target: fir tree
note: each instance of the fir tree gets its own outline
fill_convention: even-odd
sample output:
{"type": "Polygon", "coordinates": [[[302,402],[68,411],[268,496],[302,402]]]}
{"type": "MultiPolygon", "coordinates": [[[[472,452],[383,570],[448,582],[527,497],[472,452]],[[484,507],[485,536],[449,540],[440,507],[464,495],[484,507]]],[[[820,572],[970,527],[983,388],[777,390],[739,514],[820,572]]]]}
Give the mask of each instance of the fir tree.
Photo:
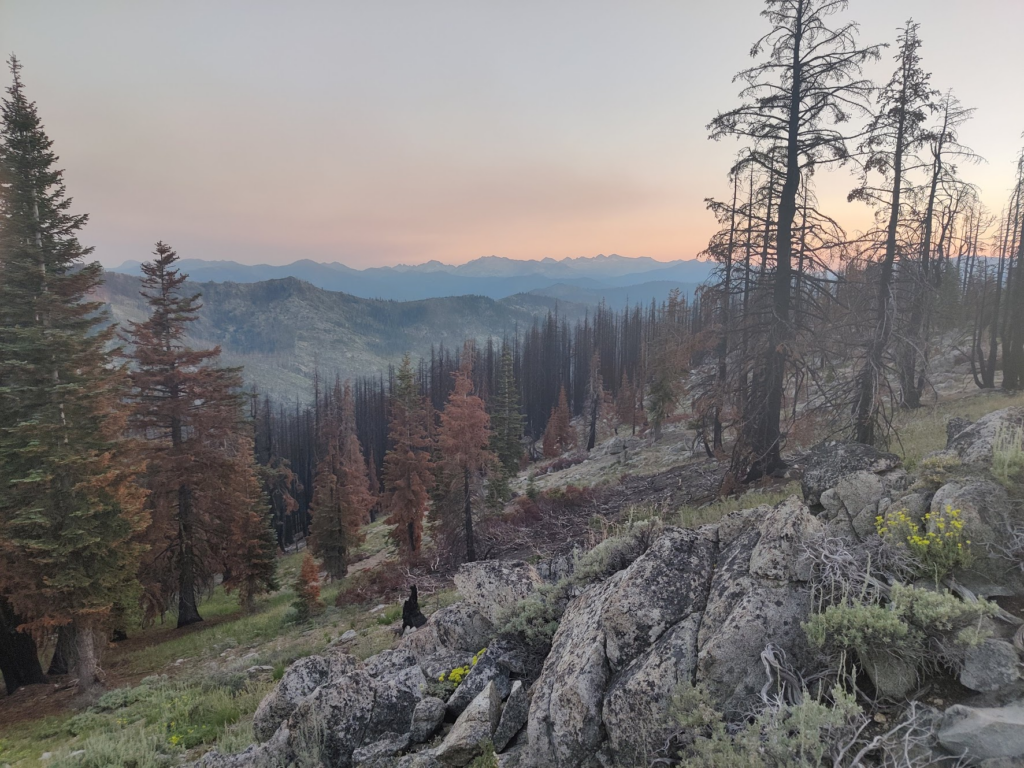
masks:
{"type": "Polygon", "coordinates": [[[247,612],[254,612],[256,605],[256,596],[278,589],[276,574],[277,564],[275,534],[271,526],[270,506],[261,486],[259,476],[254,471],[247,471],[245,458],[252,454],[252,441],[247,437],[237,440],[236,447],[241,471],[235,473],[224,481],[237,484],[230,497],[244,503],[230,518],[229,543],[226,555],[225,572],[231,578],[225,578],[224,586],[227,592],[238,590],[240,602],[247,612]]]}
{"type": "Polygon", "coordinates": [[[362,541],[360,527],[368,522],[369,512],[373,500],[369,492],[366,468],[355,427],[354,405],[350,385],[346,382],[343,393],[338,385],[326,416],[324,428],[327,454],[319,464],[314,482],[313,519],[310,544],[331,578],[339,579],[345,577],[350,551],[362,541]]]}
{"type": "Polygon", "coordinates": [[[395,526],[391,534],[404,558],[410,561],[419,551],[422,540],[423,518],[426,513],[430,490],[434,485],[433,466],[429,452],[430,446],[424,402],[414,378],[410,357],[406,354],[398,371],[391,407],[392,413],[389,428],[389,440],[392,446],[384,459],[384,486],[383,509],[389,515],[388,522],[395,526]]]}
{"type": "Polygon", "coordinates": [[[74,629],[76,674],[81,689],[88,690],[96,679],[97,654],[92,637],[135,572],[138,552],[131,538],[144,524],[139,490],[131,481],[135,472],[123,449],[124,412],[121,405],[124,377],[110,350],[113,330],[102,327],[101,305],[87,297],[100,284],[101,266],[82,263],[91,250],[82,246],[76,236],[88,217],[71,213],[61,170],[33,103],[25,96],[18,60],[10,59],[13,81],[3,102],[0,132],[0,593],[23,624],[36,629],[69,625],[74,629]]]}
{"type": "Polygon", "coordinates": [[[475,537],[473,528],[472,495],[474,479],[495,461],[495,455],[487,448],[491,440],[490,420],[481,398],[474,395],[470,364],[471,356],[466,355],[462,369],[455,374],[455,385],[442,414],[438,442],[438,447],[447,476],[460,478],[462,484],[463,520],[465,542],[466,562],[476,561],[475,537]]]}
{"type": "Polygon", "coordinates": [[[543,436],[543,452],[546,457],[553,458],[576,445],[576,434],[571,422],[571,413],[569,409],[565,387],[563,386],[559,393],[558,405],[553,409],[543,436]]]}
{"type": "Polygon", "coordinates": [[[491,403],[490,416],[492,436],[491,449],[496,456],[506,477],[513,476],[519,471],[523,453],[522,443],[524,418],[520,410],[519,397],[514,374],[514,360],[511,349],[507,343],[502,348],[496,394],[491,403]]]}
{"type": "Polygon", "coordinates": [[[311,553],[307,549],[295,586],[296,597],[292,607],[296,610],[296,621],[305,621],[314,616],[319,615],[323,611],[325,606],[320,597],[320,581],[319,570],[311,553]]]}
{"type": "Polygon", "coordinates": [[[162,611],[173,596],[178,598],[178,627],[201,621],[196,593],[211,583],[217,568],[236,557],[231,531],[238,528],[238,515],[249,515],[254,504],[249,476],[255,473],[251,452],[238,450],[239,435],[243,433],[241,382],[239,369],[218,367],[219,348],[194,350],[183,344],[186,329],[200,308],[199,295],[184,295],[181,290],[187,277],[174,267],[178,255],[168,245],[157,243],[154,261],[144,264],[143,294],[152,312],[146,322],[130,323],[133,399],[132,426],[142,440],[144,457],[148,460],[147,484],[152,522],[145,538],[152,548],[142,571],[152,604],[162,611]]]}

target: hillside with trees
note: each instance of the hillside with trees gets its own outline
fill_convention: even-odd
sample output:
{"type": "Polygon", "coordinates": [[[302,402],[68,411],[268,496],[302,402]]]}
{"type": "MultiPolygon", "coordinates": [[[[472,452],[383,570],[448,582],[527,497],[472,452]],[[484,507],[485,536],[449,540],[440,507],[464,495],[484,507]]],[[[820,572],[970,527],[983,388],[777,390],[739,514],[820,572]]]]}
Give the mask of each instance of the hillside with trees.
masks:
{"type": "Polygon", "coordinates": [[[690,297],[676,286],[660,301],[570,306],[536,294],[386,302],[326,291],[293,278],[247,283],[190,282],[172,246],[158,240],[139,277],[103,273],[80,240],[87,220],[68,195],[53,147],[13,55],[0,122],[0,663],[15,728],[1,728],[0,760],[91,766],[500,766],[995,766],[1022,759],[1024,608],[1024,148],[1002,191],[980,191],[961,175],[982,153],[962,143],[973,111],[927,72],[927,29],[910,19],[895,27],[890,47],[864,41],[843,0],[766,0],[751,65],[736,76],[739,92],[707,125],[710,140],[734,142],[737,154],[707,206],[719,224],[704,253],[714,272],[690,297]],[[848,233],[816,194],[825,176],[849,184],[848,203],[868,206],[874,225],[848,233]],[[16,729],[53,716],[27,737],[16,729]],[[36,736],[55,750],[36,757],[36,736]]]}

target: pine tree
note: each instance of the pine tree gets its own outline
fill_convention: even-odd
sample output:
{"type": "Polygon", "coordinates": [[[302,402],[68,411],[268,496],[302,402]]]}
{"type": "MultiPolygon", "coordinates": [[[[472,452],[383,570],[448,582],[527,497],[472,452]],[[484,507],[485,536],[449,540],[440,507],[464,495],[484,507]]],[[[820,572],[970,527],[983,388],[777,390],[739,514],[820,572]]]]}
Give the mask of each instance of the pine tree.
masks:
{"type": "Polygon", "coordinates": [[[504,478],[511,477],[518,473],[523,453],[522,441],[523,433],[523,416],[520,410],[518,393],[514,375],[514,360],[509,345],[505,344],[502,348],[496,394],[491,403],[490,414],[492,435],[491,450],[497,457],[504,478]]]}
{"type": "Polygon", "coordinates": [[[476,551],[472,512],[473,482],[497,457],[487,448],[491,441],[490,420],[482,399],[473,394],[472,371],[470,367],[471,356],[466,355],[464,365],[455,375],[455,384],[441,417],[441,424],[438,439],[438,447],[446,473],[450,477],[459,477],[462,483],[463,521],[467,562],[476,561],[476,551]]]}
{"type": "Polygon", "coordinates": [[[263,491],[259,477],[248,464],[247,458],[252,455],[252,442],[247,436],[238,438],[236,448],[239,470],[224,481],[238,485],[231,497],[244,503],[230,517],[229,543],[226,554],[225,572],[231,578],[225,578],[224,585],[227,592],[238,590],[240,602],[248,613],[256,609],[256,596],[278,589],[277,577],[276,537],[271,525],[271,507],[263,491]]]}
{"type": "Polygon", "coordinates": [[[391,448],[384,458],[384,495],[382,504],[384,512],[389,515],[388,522],[395,526],[391,534],[404,558],[409,561],[419,553],[422,540],[423,522],[434,480],[424,401],[415,382],[410,358],[406,354],[398,371],[391,404],[391,417],[388,433],[391,448]]]}
{"type": "Polygon", "coordinates": [[[131,537],[144,525],[140,492],[131,481],[136,471],[124,451],[123,375],[110,349],[113,331],[102,327],[101,305],[87,297],[102,282],[100,265],[82,263],[91,250],[82,246],[76,236],[88,217],[70,213],[71,199],[67,197],[61,170],[33,103],[26,98],[17,59],[9,60],[13,81],[3,102],[0,132],[0,594],[21,623],[35,629],[70,625],[76,632],[76,674],[81,690],[88,690],[96,680],[97,653],[93,636],[113,608],[126,580],[135,574],[138,550],[131,537]]]}
{"type": "Polygon", "coordinates": [[[935,92],[929,86],[929,75],[922,69],[919,50],[918,24],[908,20],[898,39],[897,68],[888,84],[880,91],[878,113],[869,124],[869,133],[862,146],[866,156],[863,183],[849,196],[878,207],[885,224],[880,234],[882,255],[878,268],[874,314],[870,323],[871,335],[856,377],[852,411],[853,415],[852,436],[860,443],[874,443],[879,428],[886,422],[884,408],[885,359],[894,330],[896,299],[892,285],[901,229],[906,228],[909,212],[906,197],[909,171],[920,164],[916,154],[928,137],[923,124],[934,107],[935,92]],[[869,175],[879,173],[884,186],[871,185],[869,175]]]}
{"type": "Polygon", "coordinates": [[[544,433],[542,442],[544,455],[550,459],[576,446],[576,434],[571,422],[571,414],[564,385],[559,391],[558,405],[553,408],[544,433]]]}
{"type": "Polygon", "coordinates": [[[767,174],[769,201],[765,211],[762,268],[766,308],[763,337],[750,370],[754,372],[744,394],[743,421],[734,450],[732,476],[752,481],[783,467],[781,417],[787,369],[791,367],[794,336],[794,263],[799,260],[801,224],[796,224],[803,190],[815,169],[843,162],[849,157],[843,126],[852,110],[863,108],[873,85],[862,77],[862,65],[878,58],[878,47],[858,47],[856,25],[849,22],[830,28],[829,19],[847,5],[841,0],[766,0],[762,15],[772,27],[751,49],[751,56],[765,58],[736,77],[744,83],[742,105],[716,116],[709,126],[713,140],[732,135],[752,142],[747,159],[767,174]]]}
{"type": "Polygon", "coordinates": [[[320,597],[320,580],[318,567],[311,553],[307,550],[295,585],[296,599],[293,603],[297,621],[307,621],[310,617],[318,615],[323,611],[325,606],[320,597]]]}
{"type": "Polygon", "coordinates": [[[130,324],[133,410],[131,424],[143,445],[142,453],[148,463],[147,484],[152,521],[145,538],[152,548],[143,565],[144,583],[157,610],[165,610],[170,598],[178,597],[178,627],[201,621],[196,592],[211,584],[217,569],[234,558],[232,528],[237,528],[239,515],[249,515],[254,503],[248,475],[255,473],[251,452],[238,450],[239,435],[244,431],[239,369],[218,367],[219,348],[194,350],[183,344],[186,329],[200,308],[199,295],[184,295],[181,290],[187,277],[174,267],[178,255],[164,243],[157,243],[154,261],[144,264],[143,294],[152,312],[145,322],[130,324]]]}
{"type": "Polygon", "coordinates": [[[324,420],[324,437],[327,453],[319,465],[314,483],[313,516],[310,546],[320,559],[331,578],[339,579],[345,577],[350,551],[362,541],[360,527],[368,522],[370,508],[373,500],[369,492],[366,468],[356,431],[353,399],[350,384],[346,382],[343,393],[336,384],[334,396],[324,420]]]}

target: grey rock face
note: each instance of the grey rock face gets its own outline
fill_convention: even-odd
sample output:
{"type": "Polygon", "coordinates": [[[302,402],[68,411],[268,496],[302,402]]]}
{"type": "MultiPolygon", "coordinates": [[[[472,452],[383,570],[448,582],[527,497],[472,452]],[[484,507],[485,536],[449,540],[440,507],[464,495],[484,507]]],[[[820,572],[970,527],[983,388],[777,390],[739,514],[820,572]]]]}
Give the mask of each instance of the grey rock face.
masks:
{"type": "Polygon", "coordinates": [[[951,437],[947,443],[947,449],[955,452],[964,464],[985,467],[990,467],[992,462],[993,448],[999,428],[1008,425],[1019,426],[1024,425],[1024,407],[1012,407],[989,413],[951,437]]]}
{"type": "Polygon", "coordinates": [[[454,578],[457,589],[467,603],[475,608],[492,624],[498,623],[500,615],[507,609],[512,607],[536,590],[542,584],[542,580],[534,567],[522,561],[491,560],[464,564],[459,569],[454,578]]]}
{"type": "Polygon", "coordinates": [[[445,717],[446,705],[441,699],[434,697],[424,697],[414,708],[410,730],[410,736],[413,743],[422,743],[428,741],[439,728],[445,717]]]}
{"type": "Polygon", "coordinates": [[[292,763],[295,758],[289,745],[290,732],[284,723],[278,729],[266,743],[252,745],[243,752],[232,755],[223,755],[214,750],[204,755],[193,764],[194,768],[278,768],[292,763]]]}
{"type": "Polygon", "coordinates": [[[309,754],[320,750],[328,765],[346,768],[353,766],[353,753],[358,748],[388,738],[390,734],[409,734],[416,705],[421,698],[420,685],[426,682],[417,666],[400,674],[388,681],[377,680],[363,670],[356,670],[338,680],[322,686],[302,701],[289,719],[288,726],[292,734],[290,743],[294,753],[309,754]]]}
{"type": "MultiPolygon", "coordinates": [[[[603,738],[604,699],[612,679],[642,655],[668,629],[703,610],[716,546],[714,533],[669,529],[633,564],[602,583],[589,587],[567,607],[532,698],[528,727],[529,745],[525,759],[526,765],[580,765],[591,759],[603,738]]],[[[690,648],[689,659],[695,657],[697,648],[690,648]]],[[[693,665],[684,659],[679,666],[693,665]]]]}
{"type": "Polygon", "coordinates": [[[810,614],[810,598],[805,583],[809,576],[809,564],[803,557],[803,542],[821,533],[822,525],[797,499],[793,498],[771,508],[765,507],[746,513],[747,526],[727,544],[723,541],[698,636],[699,652],[696,676],[724,711],[746,711],[756,700],[765,679],[759,656],[769,642],[786,653],[791,663],[799,666],[808,653],[806,639],[800,623],[810,614]]]}
{"type": "Polygon", "coordinates": [[[973,761],[1024,756],[1024,705],[1018,704],[999,708],[974,708],[956,704],[947,710],[937,736],[942,746],[953,754],[964,754],[973,761]]]}
{"type": "Polygon", "coordinates": [[[965,687],[981,692],[994,691],[1016,682],[1020,677],[1020,665],[1016,649],[1009,643],[999,640],[989,639],[978,646],[967,651],[964,662],[964,666],[959,679],[965,687]]]}
{"type": "Polygon", "coordinates": [[[456,689],[447,702],[447,710],[450,717],[458,717],[474,699],[489,683],[494,682],[500,700],[508,696],[512,684],[509,678],[508,671],[489,649],[472,668],[456,689]]]}
{"type": "Polygon", "coordinates": [[[522,682],[517,679],[513,684],[502,711],[499,723],[493,735],[492,741],[496,752],[502,752],[522,728],[526,725],[529,711],[529,700],[528,693],[522,682]]]}
{"type": "Polygon", "coordinates": [[[730,515],[719,524],[696,531],[669,529],[628,568],[587,589],[567,607],[534,691],[527,728],[529,740],[522,765],[578,766],[592,763],[600,750],[613,763],[630,764],[660,746],[668,734],[667,711],[675,686],[695,679],[706,686],[718,705],[728,710],[748,711],[766,681],[760,656],[768,642],[775,644],[798,666],[808,649],[800,624],[810,612],[809,595],[805,585],[810,570],[802,555],[806,539],[820,533],[823,525],[795,498],[778,505],[730,515]]]}
{"type": "Polygon", "coordinates": [[[918,682],[916,667],[888,653],[883,649],[873,649],[860,657],[865,671],[872,681],[879,696],[887,698],[897,699],[905,696],[915,688],[918,682]]]}
{"type": "Polygon", "coordinates": [[[1018,523],[1005,489],[997,483],[986,479],[951,482],[939,488],[932,499],[930,510],[934,515],[949,508],[960,511],[962,520],[976,550],[983,551],[986,546],[997,547],[1004,544],[1010,528],[1018,523]]]}
{"type": "Polygon", "coordinates": [[[320,656],[311,656],[297,661],[288,668],[274,690],[263,699],[254,715],[253,724],[254,733],[258,741],[265,741],[274,735],[283,721],[291,715],[300,701],[320,686],[328,682],[330,677],[330,660],[320,656]]]}
{"type": "Polygon", "coordinates": [[[460,716],[440,746],[435,750],[435,756],[443,765],[458,768],[466,765],[482,752],[481,744],[491,738],[499,723],[501,704],[497,689],[492,681],[483,689],[460,716]]]}
{"type": "Polygon", "coordinates": [[[355,768],[390,768],[396,763],[396,758],[410,746],[409,734],[387,734],[385,737],[369,745],[355,749],[352,756],[352,761],[355,768]]]}
{"type": "Polygon", "coordinates": [[[826,443],[813,447],[804,458],[804,472],[802,480],[802,489],[805,502],[810,505],[820,504],[822,494],[827,490],[835,487],[843,477],[859,472],[864,471],[874,474],[881,474],[897,468],[900,464],[900,458],[894,454],[884,453],[872,447],[857,443],[826,443]]]}
{"type": "Polygon", "coordinates": [[[494,625],[475,608],[465,603],[457,603],[433,613],[424,626],[403,637],[398,647],[410,652],[420,663],[441,656],[473,654],[485,647],[494,633],[494,625]]]}
{"type": "Polygon", "coordinates": [[[858,538],[875,533],[875,518],[881,511],[881,505],[891,506],[891,497],[901,494],[909,484],[909,477],[902,469],[896,469],[881,475],[865,470],[858,471],[840,478],[835,487],[822,492],[820,502],[826,511],[825,517],[848,526],[858,538]]]}

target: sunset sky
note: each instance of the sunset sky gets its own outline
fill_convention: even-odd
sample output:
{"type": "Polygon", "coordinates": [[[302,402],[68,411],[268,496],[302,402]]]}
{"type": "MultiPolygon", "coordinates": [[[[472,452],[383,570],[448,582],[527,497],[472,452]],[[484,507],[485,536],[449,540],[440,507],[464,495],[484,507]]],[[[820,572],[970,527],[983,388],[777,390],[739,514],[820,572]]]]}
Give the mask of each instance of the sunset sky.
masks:
{"type": "MultiPolygon", "coordinates": [[[[765,29],[760,0],[573,2],[388,1],[342,2],[0,0],[0,52],[19,55],[27,88],[56,144],[76,209],[92,216],[84,238],[105,265],[145,258],[158,238],[172,243],[182,257],[280,263],[306,258],[363,267],[439,259],[454,264],[489,254],[520,258],[580,256],[608,253],[664,259],[694,257],[716,227],[702,200],[728,194],[726,172],[737,144],[708,142],[705,126],[716,113],[738,103],[733,74],[750,63],[748,48],[765,29]]],[[[961,137],[989,161],[965,171],[992,209],[1003,204],[1023,140],[1024,0],[852,0],[849,15],[861,23],[863,43],[891,41],[908,16],[922,23],[923,56],[936,88],[951,89],[978,112],[961,137]]],[[[870,217],[863,205],[845,203],[853,176],[840,170],[821,184],[822,206],[851,229],[864,226],[870,217]]],[[[892,48],[876,71],[887,80],[892,48]]]]}

